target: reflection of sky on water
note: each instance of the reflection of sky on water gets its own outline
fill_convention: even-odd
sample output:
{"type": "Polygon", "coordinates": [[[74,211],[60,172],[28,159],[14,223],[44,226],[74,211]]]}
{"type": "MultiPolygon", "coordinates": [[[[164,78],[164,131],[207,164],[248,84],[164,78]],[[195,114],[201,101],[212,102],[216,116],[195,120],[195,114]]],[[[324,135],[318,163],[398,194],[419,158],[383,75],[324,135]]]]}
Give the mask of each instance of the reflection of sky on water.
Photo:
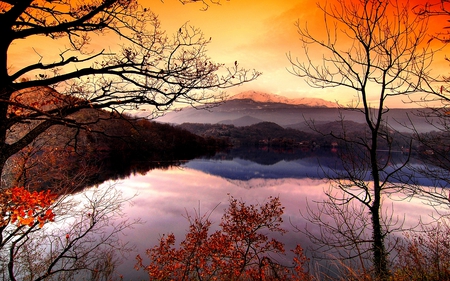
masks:
{"type": "MultiPolygon", "coordinates": [[[[258,186],[262,188],[243,188],[233,182],[220,177],[210,175],[191,169],[172,168],[168,170],[154,170],[143,176],[134,176],[127,180],[118,183],[117,187],[123,191],[125,196],[131,196],[137,192],[137,196],[133,200],[133,205],[124,210],[132,218],[141,217],[146,223],[137,226],[127,234],[126,239],[135,242],[142,256],[145,249],[157,244],[159,237],[165,233],[173,232],[179,242],[183,239],[189,224],[183,216],[188,212],[192,215],[200,209],[201,214],[209,213],[217,206],[210,217],[216,227],[219,224],[223,211],[227,207],[228,199],[228,194],[243,200],[249,204],[263,202],[270,196],[280,196],[280,200],[286,208],[285,215],[286,229],[293,230],[289,223],[290,218],[296,225],[301,223],[298,210],[305,205],[306,199],[319,199],[322,189],[322,181],[316,180],[307,180],[289,179],[277,180],[251,179],[246,185],[258,186]]],[[[283,237],[289,241],[296,241],[301,244],[302,238],[292,231],[283,237]]],[[[134,260],[121,268],[127,271],[126,276],[133,273],[132,267],[134,260]]]]}
{"type": "MultiPolygon", "coordinates": [[[[127,231],[127,235],[124,239],[136,244],[138,250],[130,256],[128,261],[120,267],[120,273],[133,280],[138,278],[145,279],[145,275],[142,271],[138,272],[133,271],[134,258],[137,253],[145,256],[145,249],[157,245],[159,237],[163,234],[173,232],[179,242],[184,239],[184,235],[188,227],[188,223],[183,216],[188,212],[194,216],[196,210],[202,214],[213,211],[210,217],[216,227],[219,224],[223,211],[227,206],[229,194],[250,204],[263,202],[270,196],[279,196],[282,203],[285,208],[284,221],[284,226],[289,232],[281,238],[286,244],[287,253],[298,243],[306,247],[308,242],[302,234],[295,232],[291,223],[301,228],[305,226],[305,221],[300,215],[300,211],[305,214],[307,200],[311,206],[313,201],[323,200],[323,190],[328,185],[322,180],[318,179],[289,177],[290,173],[302,171],[306,173],[318,168],[299,163],[281,162],[274,167],[279,170],[286,169],[284,176],[270,170],[273,166],[264,166],[255,164],[249,161],[241,160],[235,163],[226,162],[221,175],[230,174],[239,174],[228,179],[194,169],[204,164],[203,160],[196,160],[186,164],[183,168],[178,167],[165,170],[153,170],[144,175],[137,175],[117,183],[117,188],[123,191],[125,197],[137,194],[133,200],[133,205],[126,207],[124,211],[130,218],[142,218],[145,223],[127,231]],[[238,175],[252,174],[251,170],[256,168],[261,169],[257,176],[246,178],[238,175]]],[[[429,213],[430,209],[419,202],[395,202],[395,213],[400,216],[407,215],[408,224],[416,224],[420,216],[425,216],[429,213]]]]}

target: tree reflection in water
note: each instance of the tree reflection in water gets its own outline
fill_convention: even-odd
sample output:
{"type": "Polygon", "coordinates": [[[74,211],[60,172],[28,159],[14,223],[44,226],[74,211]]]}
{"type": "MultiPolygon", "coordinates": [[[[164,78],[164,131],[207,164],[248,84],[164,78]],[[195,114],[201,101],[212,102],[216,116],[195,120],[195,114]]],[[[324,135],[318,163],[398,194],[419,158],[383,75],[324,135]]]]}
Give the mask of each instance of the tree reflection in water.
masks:
{"type": "MultiPolygon", "coordinates": [[[[216,223],[212,228],[217,227],[224,210],[227,206],[228,194],[240,199],[250,204],[263,202],[270,196],[279,196],[282,204],[285,208],[283,228],[289,231],[286,235],[276,238],[285,243],[287,251],[294,249],[295,245],[300,244],[306,249],[311,245],[307,237],[295,230],[306,228],[307,222],[300,214],[307,214],[307,203],[312,208],[313,202],[324,200],[324,191],[328,188],[329,184],[319,177],[314,178],[311,172],[321,170],[308,159],[289,161],[282,160],[271,166],[263,165],[246,160],[238,159],[228,160],[216,159],[212,160],[202,159],[194,160],[181,165],[162,170],[156,169],[144,174],[136,174],[116,183],[118,188],[123,191],[125,197],[137,194],[131,206],[126,206],[124,212],[132,218],[141,218],[145,223],[134,228],[126,231],[126,238],[136,244],[137,254],[144,256],[144,250],[157,244],[160,237],[163,233],[173,232],[181,241],[190,225],[182,215],[196,211],[202,214],[208,213],[215,208],[210,217],[211,221],[216,223]],[[290,173],[297,171],[302,174],[301,169],[307,169],[308,173],[295,177],[290,173]]],[[[414,226],[420,221],[431,220],[428,216],[433,210],[430,206],[424,205],[418,198],[407,201],[384,201],[386,208],[393,208],[396,215],[405,219],[403,227],[414,226]]],[[[131,255],[129,259],[119,268],[119,273],[133,279],[147,277],[142,271],[136,273],[133,269],[135,255],[131,255]]],[[[290,256],[285,256],[285,262],[290,264],[290,256]]],[[[308,225],[309,229],[314,232],[314,226],[308,225]]]]}

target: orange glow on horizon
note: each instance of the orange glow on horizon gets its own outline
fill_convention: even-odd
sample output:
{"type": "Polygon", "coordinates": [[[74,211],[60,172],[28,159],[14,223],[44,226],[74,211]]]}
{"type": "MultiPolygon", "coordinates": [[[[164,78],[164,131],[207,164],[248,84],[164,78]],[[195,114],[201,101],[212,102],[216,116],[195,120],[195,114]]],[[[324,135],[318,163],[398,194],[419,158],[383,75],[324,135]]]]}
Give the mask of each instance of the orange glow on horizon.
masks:
{"type": "MultiPolygon", "coordinates": [[[[185,23],[198,27],[205,33],[206,38],[212,37],[212,42],[208,48],[209,54],[213,61],[230,64],[237,60],[242,67],[249,69],[253,68],[264,73],[256,81],[228,90],[229,95],[251,90],[261,91],[286,96],[290,98],[309,97],[321,98],[334,102],[338,100],[344,105],[349,103],[354,97],[355,93],[350,92],[346,89],[335,88],[322,90],[310,88],[303,80],[288,73],[290,65],[286,55],[290,52],[294,58],[304,59],[304,53],[295,24],[297,20],[302,27],[306,24],[320,36],[324,33],[323,13],[317,5],[331,4],[335,1],[309,0],[281,1],[275,2],[271,0],[250,0],[242,1],[236,0],[226,1],[222,0],[220,5],[211,4],[207,11],[202,11],[202,3],[195,3],[184,5],[177,0],[154,1],[148,0],[139,0],[140,4],[151,9],[158,15],[164,29],[169,35],[175,32],[185,23]]],[[[17,69],[29,63],[36,63],[44,55],[43,61],[57,61],[60,57],[58,52],[48,50],[46,46],[53,45],[49,39],[40,37],[16,43],[12,48],[10,64],[12,69],[17,69]]],[[[448,63],[445,59],[445,52],[438,52],[434,58],[433,69],[439,73],[447,73],[448,63]]],[[[107,36],[103,36],[98,40],[93,42],[92,49],[108,48],[122,42],[107,36]]],[[[433,33],[444,31],[444,26],[447,22],[442,18],[437,17],[430,20],[429,31],[433,33]]],[[[409,0],[410,6],[414,8],[427,2],[420,0],[409,0]]],[[[390,103],[390,107],[409,107],[397,100],[390,103]]],[[[431,46],[441,48],[442,44],[435,39],[431,46]]],[[[321,56],[320,49],[317,55],[321,56]]]]}

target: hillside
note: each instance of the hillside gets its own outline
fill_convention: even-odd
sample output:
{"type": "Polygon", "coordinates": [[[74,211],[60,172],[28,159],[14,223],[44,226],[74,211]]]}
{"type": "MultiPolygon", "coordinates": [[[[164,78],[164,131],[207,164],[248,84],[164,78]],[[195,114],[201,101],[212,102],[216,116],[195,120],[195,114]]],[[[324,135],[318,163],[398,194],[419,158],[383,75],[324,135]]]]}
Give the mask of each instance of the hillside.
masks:
{"type": "MultiPolygon", "coordinates": [[[[169,124],[163,124],[142,119],[137,120],[127,116],[115,114],[107,111],[88,108],[68,116],[79,124],[85,124],[78,127],[71,127],[60,125],[54,125],[38,137],[33,143],[11,158],[4,171],[5,179],[13,186],[26,186],[30,188],[79,189],[108,179],[127,176],[132,172],[145,172],[157,166],[171,165],[175,161],[194,158],[206,154],[215,152],[217,144],[214,139],[201,137],[179,128],[175,128],[169,124]]],[[[74,99],[67,99],[49,87],[26,92],[17,93],[14,98],[26,103],[37,107],[48,106],[54,106],[59,102],[81,101],[74,99]]],[[[23,136],[40,122],[34,121],[14,126],[7,136],[8,140],[12,142],[23,136]]],[[[12,107],[8,109],[10,114],[26,116],[27,112],[12,107]]]]}
{"type": "MultiPolygon", "coordinates": [[[[363,124],[350,121],[334,121],[314,124],[314,130],[308,127],[308,130],[302,130],[291,128],[285,128],[273,122],[262,122],[247,126],[236,126],[228,124],[216,124],[184,123],[176,127],[203,137],[208,138],[214,138],[218,143],[221,139],[223,144],[231,144],[234,149],[244,147],[260,148],[264,150],[271,149],[279,149],[284,150],[299,149],[302,151],[316,151],[319,149],[324,149],[328,151],[332,148],[340,148],[341,150],[349,147],[344,140],[355,140],[359,141],[361,137],[368,139],[370,138],[370,133],[367,127],[363,124]]],[[[378,148],[381,150],[386,150],[403,151],[403,148],[410,146],[410,134],[391,131],[389,144],[381,139],[378,148]]],[[[414,142],[411,147],[414,154],[423,152],[424,149],[420,143],[414,142]]]]}
{"type": "MultiPolygon", "coordinates": [[[[221,139],[232,144],[235,147],[261,147],[284,148],[297,148],[301,147],[308,150],[320,147],[330,147],[332,142],[336,140],[330,136],[324,136],[317,133],[310,133],[290,128],[284,128],[273,122],[263,122],[249,126],[237,127],[233,125],[217,124],[204,124],[184,123],[176,127],[204,137],[211,137],[215,139],[221,139]]],[[[334,124],[333,130],[338,134],[339,128],[334,124]]]]}

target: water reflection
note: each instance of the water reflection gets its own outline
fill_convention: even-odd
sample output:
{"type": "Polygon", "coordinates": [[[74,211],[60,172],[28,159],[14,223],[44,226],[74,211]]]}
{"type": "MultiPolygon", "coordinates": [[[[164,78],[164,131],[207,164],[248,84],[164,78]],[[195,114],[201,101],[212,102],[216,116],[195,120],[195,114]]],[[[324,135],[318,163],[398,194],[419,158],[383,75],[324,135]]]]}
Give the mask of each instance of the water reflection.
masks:
{"type": "Polygon", "coordinates": [[[188,162],[183,166],[231,180],[237,180],[247,181],[253,179],[271,179],[294,178],[316,178],[320,179],[325,177],[324,170],[319,165],[318,158],[304,158],[293,161],[282,160],[271,165],[262,165],[249,160],[239,158],[235,158],[232,160],[223,160],[213,161],[206,159],[196,159],[188,162]]]}
{"type": "MultiPolygon", "coordinates": [[[[134,176],[117,184],[123,190],[126,195],[131,195],[137,192],[138,196],[133,200],[134,204],[124,211],[132,217],[141,217],[146,223],[135,228],[127,233],[127,238],[136,243],[139,254],[144,255],[145,249],[157,244],[159,238],[163,233],[173,232],[180,242],[183,238],[189,225],[183,216],[188,212],[194,215],[195,209],[202,214],[213,211],[210,218],[217,226],[228,201],[228,194],[243,200],[249,204],[263,202],[270,196],[279,196],[281,201],[286,208],[284,216],[285,228],[293,231],[293,227],[289,223],[290,219],[295,225],[304,223],[299,215],[299,210],[305,206],[306,200],[318,200],[322,193],[323,181],[308,179],[251,179],[246,184],[246,188],[242,188],[241,182],[237,183],[226,179],[189,168],[173,168],[165,171],[153,170],[143,176],[134,176]]],[[[308,242],[291,231],[283,236],[282,240],[292,245],[308,242]]],[[[136,273],[131,271],[134,260],[123,265],[120,269],[125,276],[131,274],[134,279],[136,273]]],[[[288,244],[287,249],[292,249],[288,244]]]]}
{"type": "MultiPolygon", "coordinates": [[[[123,210],[132,218],[142,218],[145,223],[127,231],[125,239],[135,243],[138,249],[119,269],[119,273],[124,275],[128,279],[147,278],[143,271],[137,272],[133,270],[134,256],[139,253],[144,256],[145,250],[157,244],[160,236],[165,233],[174,232],[178,242],[184,239],[184,235],[188,229],[188,224],[184,217],[187,211],[192,215],[196,212],[203,214],[212,212],[210,217],[217,227],[224,210],[228,203],[228,194],[243,200],[249,204],[263,202],[270,196],[279,196],[282,203],[285,208],[284,219],[284,228],[289,232],[279,239],[285,243],[287,251],[294,248],[296,244],[301,244],[305,249],[309,242],[303,235],[294,231],[294,225],[299,228],[305,228],[306,222],[299,212],[306,214],[306,204],[324,199],[323,191],[329,186],[325,181],[317,177],[312,177],[313,173],[318,171],[317,165],[311,165],[308,159],[299,160],[294,162],[282,160],[271,166],[258,164],[248,160],[239,159],[229,160],[214,160],[198,159],[186,163],[178,167],[174,167],[163,170],[152,170],[142,175],[136,174],[127,179],[116,182],[117,187],[124,192],[125,197],[137,194],[132,205],[123,210]]],[[[433,210],[418,200],[410,202],[394,202],[395,214],[401,217],[405,214],[406,225],[414,225],[429,214],[433,210]]]]}
{"type": "MultiPolygon", "coordinates": [[[[300,179],[307,178],[324,179],[330,177],[342,178],[347,175],[344,169],[340,154],[331,153],[324,150],[292,153],[290,154],[264,152],[255,158],[255,152],[260,150],[251,149],[247,151],[232,150],[231,153],[224,154],[218,153],[214,158],[206,158],[196,159],[186,162],[183,166],[228,179],[237,183],[242,180],[242,185],[246,185],[247,181],[253,179],[272,179],[295,178],[300,179]]],[[[392,153],[391,157],[385,157],[391,161],[380,173],[382,179],[395,171],[395,176],[390,176],[390,182],[405,183],[414,184],[424,186],[433,186],[448,187],[449,183],[446,179],[442,180],[430,179],[425,175],[418,173],[423,165],[421,161],[414,158],[407,160],[408,156],[401,153],[392,153]],[[408,165],[403,168],[403,164],[408,160],[408,165]]],[[[366,180],[370,180],[370,172],[365,172],[366,180]]],[[[442,175],[446,175],[449,172],[443,170],[442,175]]],[[[379,154],[383,157],[382,153],[379,154]]]]}

